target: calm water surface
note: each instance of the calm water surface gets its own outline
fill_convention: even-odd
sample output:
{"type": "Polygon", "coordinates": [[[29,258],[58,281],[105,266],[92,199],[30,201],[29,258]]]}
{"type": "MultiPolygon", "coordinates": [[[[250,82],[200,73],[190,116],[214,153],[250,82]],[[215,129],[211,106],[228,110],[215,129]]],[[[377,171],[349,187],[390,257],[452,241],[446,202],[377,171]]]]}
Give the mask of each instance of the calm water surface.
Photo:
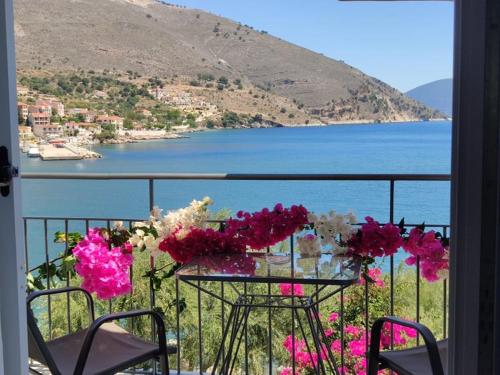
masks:
{"type": "MultiPolygon", "coordinates": [[[[418,123],[367,125],[342,125],[326,127],[253,129],[217,131],[191,134],[189,139],[168,140],[122,145],[95,146],[94,150],[102,154],[104,159],[84,161],[54,161],[48,162],[22,157],[23,172],[146,172],[297,173],[450,173],[451,125],[448,121],[418,123]]],[[[209,195],[215,200],[215,209],[228,208],[234,211],[241,209],[256,210],[280,202],[286,205],[299,203],[316,212],[353,210],[359,218],[369,214],[382,221],[389,220],[389,184],[385,182],[316,182],[158,181],[155,185],[156,204],[164,208],[175,208],[185,206],[193,199],[209,195]]],[[[148,187],[146,181],[44,181],[24,180],[23,185],[23,213],[27,216],[121,218],[142,218],[148,214],[148,187]]],[[[396,184],[396,218],[405,217],[406,222],[449,223],[449,182],[401,182],[396,184]]],[[[49,223],[49,232],[60,227],[60,223],[49,223]]],[[[33,228],[34,234],[42,229],[33,228]]]]}

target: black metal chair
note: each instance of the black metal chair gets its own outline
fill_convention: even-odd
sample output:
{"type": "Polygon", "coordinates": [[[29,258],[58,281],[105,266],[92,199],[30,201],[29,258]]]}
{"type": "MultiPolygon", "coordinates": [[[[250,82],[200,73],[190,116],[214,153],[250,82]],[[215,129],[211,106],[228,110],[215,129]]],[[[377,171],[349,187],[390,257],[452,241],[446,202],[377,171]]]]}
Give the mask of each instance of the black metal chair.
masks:
{"type": "Polygon", "coordinates": [[[368,375],[376,375],[380,369],[392,369],[400,375],[443,375],[447,374],[448,340],[437,341],[431,331],[424,325],[414,322],[404,320],[394,317],[384,317],[376,321],[372,326],[370,348],[368,358],[368,375]],[[381,333],[384,323],[391,323],[415,329],[421,335],[424,340],[425,345],[403,350],[380,351],[380,343],[381,333]]]}
{"type": "Polygon", "coordinates": [[[95,319],[93,297],[85,290],[75,287],[55,289],[34,292],[27,297],[29,357],[48,367],[53,375],[106,375],[115,373],[152,359],[159,359],[162,375],[169,375],[168,355],[176,352],[176,347],[167,347],[164,322],[160,314],[150,310],[139,310],[128,312],[108,314],[95,319]],[[39,297],[57,294],[67,294],[73,292],[82,293],[86,297],[90,326],[83,330],[48,341],[44,340],[38,327],[30,304],[39,297]],[[117,320],[131,318],[139,316],[151,316],[154,320],[158,337],[158,344],[146,341],[133,335],[113,322],[117,320]]]}

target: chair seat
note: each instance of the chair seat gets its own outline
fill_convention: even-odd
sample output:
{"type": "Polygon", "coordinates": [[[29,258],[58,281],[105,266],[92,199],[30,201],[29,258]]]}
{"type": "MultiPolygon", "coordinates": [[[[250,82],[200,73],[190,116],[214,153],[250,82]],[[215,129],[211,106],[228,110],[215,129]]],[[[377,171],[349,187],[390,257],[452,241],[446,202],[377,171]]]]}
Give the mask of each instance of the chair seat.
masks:
{"type": "MultiPolygon", "coordinates": [[[[84,370],[84,375],[89,375],[114,373],[118,369],[125,369],[130,362],[136,362],[143,357],[149,357],[154,355],[159,352],[159,346],[136,337],[114,323],[105,323],[99,329],[95,336],[84,370]]],[[[65,375],[73,373],[87,330],[83,330],[47,342],[47,346],[60,372],[65,375]]],[[[176,352],[176,348],[172,347],[167,350],[170,354],[176,352]]],[[[33,358],[43,363],[43,358],[33,358]]]]}
{"type": "MultiPolygon", "coordinates": [[[[382,363],[386,363],[392,368],[402,375],[433,375],[427,350],[425,346],[420,346],[415,348],[400,350],[380,352],[380,358],[382,363]]],[[[447,368],[448,350],[448,340],[438,341],[438,348],[445,375],[448,374],[447,368]]]]}

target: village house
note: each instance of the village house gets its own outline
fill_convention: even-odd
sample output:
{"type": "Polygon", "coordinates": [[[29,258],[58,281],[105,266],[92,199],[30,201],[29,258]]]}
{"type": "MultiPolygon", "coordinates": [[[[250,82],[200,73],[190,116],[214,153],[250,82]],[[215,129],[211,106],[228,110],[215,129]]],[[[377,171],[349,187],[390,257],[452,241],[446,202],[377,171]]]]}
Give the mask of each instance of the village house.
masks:
{"type": "Polygon", "coordinates": [[[28,117],[29,113],[28,109],[28,105],[24,103],[18,103],[18,111],[19,117],[23,119],[23,121],[26,121],[28,117]]]}
{"type": "Polygon", "coordinates": [[[52,98],[45,98],[43,99],[39,99],[35,102],[37,106],[50,107],[51,111],[51,114],[54,113],[62,117],[65,115],[65,109],[64,104],[60,101],[56,99],[52,98]]]}
{"type": "Polygon", "coordinates": [[[91,123],[95,122],[97,115],[97,113],[92,111],[89,111],[84,114],[84,121],[87,123],[91,123]]]}
{"type": "Polygon", "coordinates": [[[28,107],[28,110],[29,114],[39,113],[43,113],[49,115],[47,116],[51,116],[52,114],[52,110],[51,106],[46,103],[42,105],[32,105],[28,107]]]}
{"type": "Polygon", "coordinates": [[[34,125],[33,128],[33,132],[37,137],[48,138],[59,136],[62,134],[62,126],[59,124],[52,124],[48,123],[50,124],[40,125],[34,125]]]}
{"type": "Polygon", "coordinates": [[[65,122],[62,128],[65,134],[72,135],[77,135],[80,129],[80,123],[75,122],[71,121],[71,122],[65,122]]]}
{"type": "Polygon", "coordinates": [[[85,122],[75,122],[71,121],[66,123],[61,127],[65,134],[74,136],[79,135],[87,135],[96,134],[101,132],[101,126],[95,123],[85,122]]]}
{"type": "Polygon", "coordinates": [[[51,115],[45,112],[38,112],[34,111],[36,112],[29,112],[28,118],[28,122],[30,126],[34,127],[35,126],[43,126],[50,125],[50,119],[51,115]]]}
{"type": "Polygon", "coordinates": [[[123,129],[123,118],[118,116],[117,116],[100,115],[96,117],[96,123],[100,125],[112,125],[116,127],[114,128],[118,131],[123,129]]]}
{"type": "Polygon", "coordinates": [[[88,113],[90,111],[86,108],[72,108],[68,110],[67,113],[69,116],[84,115],[88,113]]]}
{"type": "Polygon", "coordinates": [[[83,123],[79,123],[79,134],[82,135],[88,135],[99,134],[102,130],[101,126],[98,124],[90,122],[87,122],[83,123]]]}
{"type": "Polygon", "coordinates": [[[33,139],[34,137],[32,130],[32,128],[28,126],[20,126],[18,127],[19,135],[19,140],[22,141],[28,141],[33,139]]]}

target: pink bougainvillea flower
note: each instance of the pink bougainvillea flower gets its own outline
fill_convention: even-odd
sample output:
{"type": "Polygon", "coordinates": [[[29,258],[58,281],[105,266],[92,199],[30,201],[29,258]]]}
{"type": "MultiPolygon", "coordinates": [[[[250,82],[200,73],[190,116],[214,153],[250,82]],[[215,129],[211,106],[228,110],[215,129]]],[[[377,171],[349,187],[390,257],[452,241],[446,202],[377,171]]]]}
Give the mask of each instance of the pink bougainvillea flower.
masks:
{"type": "Polygon", "coordinates": [[[423,232],[421,228],[415,227],[410,232],[402,248],[411,255],[404,261],[408,265],[414,265],[418,262],[420,263],[421,275],[426,280],[431,282],[439,280],[441,276],[447,272],[449,267],[448,262],[448,254],[449,250],[447,246],[444,246],[440,239],[436,235],[434,231],[423,232]]]}
{"type": "MultiPolygon", "coordinates": [[[[294,375],[293,373],[293,369],[290,367],[286,367],[280,370],[279,375],[294,375]]],[[[295,371],[295,375],[299,375],[301,374],[297,371],[295,371]]]]}
{"type": "Polygon", "coordinates": [[[349,342],[348,345],[350,351],[353,356],[361,357],[365,355],[366,353],[366,341],[363,337],[363,339],[355,340],[349,342]]]}
{"type": "Polygon", "coordinates": [[[181,263],[189,262],[192,258],[196,256],[233,253],[245,253],[245,245],[238,239],[230,233],[216,231],[210,228],[203,229],[192,227],[186,235],[179,238],[176,234],[182,230],[182,227],[164,239],[159,245],[160,251],[168,252],[175,261],[181,263]]]}
{"type": "MultiPolygon", "coordinates": [[[[279,286],[280,291],[282,296],[291,296],[292,294],[292,284],[286,283],[280,283],[279,286]]],[[[293,287],[293,295],[298,296],[304,296],[304,290],[302,285],[300,284],[294,284],[293,287]]]]}
{"type": "Polygon", "coordinates": [[[344,330],[345,330],[345,333],[355,336],[359,336],[361,332],[360,328],[352,325],[347,325],[344,330]]]}
{"type": "Polygon", "coordinates": [[[389,256],[395,254],[399,248],[403,245],[403,240],[401,236],[401,232],[399,227],[389,223],[382,226],[370,216],[365,217],[366,223],[362,225],[358,232],[349,239],[348,243],[349,249],[349,253],[363,257],[375,258],[376,257],[389,256]]]}
{"type": "Polygon", "coordinates": [[[255,250],[260,250],[274,245],[284,240],[308,223],[307,217],[308,213],[306,207],[294,205],[289,208],[284,208],[282,204],[277,203],[272,211],[266,208],[257,212],[251,213],[239,211],[235,218],[227,219],[225,231],[239,238],[244,245],[255,250]]]}
{"type": "Polygon", "coordinates": [[[129,246],[118,247],[110,248],[107,238],[105,239],[100,228],[92,228],[88,232],[84,239],[72,250],[77,262],[75,266],[75,270],[83,279],[81,287],[86,290],[97,295],[99,299],[107,300],[121,295],[130,293],[132,290],[132,285],[130,280],[129,269],[133,262],[133,257],[129,246]]]}
{"type": "MultiPolygon", "coordinates": [[[[375,286],[383,288],[385,286],[384,282],[382,278],[382,270],[379,268],[373,268],[368,270],[368,275],[367,275],[373,282],[375,286]]],[[[364,277],[360,277],[359,282],[359,284],[364,285],[365,285],[365,279],[364,277]]]]}
{"type": "Polygon", "coordinates": [[[340,353],[341,351],[341,341],[338,339],[337,339],[333,341],[331,345],[331,350],[337,353],[340,353]]]}
{"type": "Polygon", "coordinates": [[[338,320],[339,316],[339,314],[335,312],[332,312],[328,317],[328,322],[334,322],[338,320]]]}

